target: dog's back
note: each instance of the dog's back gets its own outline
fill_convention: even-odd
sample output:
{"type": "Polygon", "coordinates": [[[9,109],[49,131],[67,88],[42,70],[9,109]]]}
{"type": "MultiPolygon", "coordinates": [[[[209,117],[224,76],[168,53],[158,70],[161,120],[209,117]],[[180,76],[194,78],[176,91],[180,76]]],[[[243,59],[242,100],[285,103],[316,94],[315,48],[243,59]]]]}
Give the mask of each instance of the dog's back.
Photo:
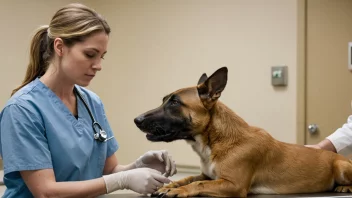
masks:
{"type": "MultiPolygon", "coordinates": [[[[335,185],[339,183],[339,179],[334,176],[344,175],[339,169],[343,163],[347,170],[352,170],[352,166],[348,160],[335,153],[328,151],[309,148],[299,145],[286,143],[276,140],[267,132],[263,129],[249,125],[242,119],[222,103],[218,101],[213,109],[209,128],[202,135],[202,144],[207,146],[211,145],[211,149],[207,151],[211,153],[210,158],[212,162],[207,164],[216,164],[219,166],[215,166],[216,178],[223,178],[230,181],[238,181],[240,173],[242,179],[246,175],[242,173],[248,172],[247,177],[247,186],[243,186],[249,189],[248,193],[259,194],[280,194],[303,193],[322,192],[332,190],[335,185]]],[[[350,184],[351,182],[346,176],[341,179],[350,184]]],[[[202,170],[209,170],[209,167],[203,167],[202,170]]],[[[340,183],[340,185],[344,185],[347,183],[340,183]]]]}

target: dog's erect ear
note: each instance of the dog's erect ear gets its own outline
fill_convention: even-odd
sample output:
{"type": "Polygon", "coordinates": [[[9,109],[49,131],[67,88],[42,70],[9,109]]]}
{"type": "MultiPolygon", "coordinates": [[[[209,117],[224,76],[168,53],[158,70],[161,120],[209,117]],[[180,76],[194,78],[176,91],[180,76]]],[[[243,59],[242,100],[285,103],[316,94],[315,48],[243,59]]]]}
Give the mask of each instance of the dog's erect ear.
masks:
{"type": "Polygon", "coordinates": [[[200,97],[207,108],[211,108],[213,105],[221,95],[222,91],[224,90],[227,83],[227,77],[228,71],[227,67],[222,67],[216,71],[208,78],[202,83],[197,85],[198,92],[200,97]]]}
{"type": "Polygon", "coordinates": [[[206,81],[208,77],[207,77],[206,73],[203,73],[199,80],[197,84],[198,85],[205,82],[206,81]]]}

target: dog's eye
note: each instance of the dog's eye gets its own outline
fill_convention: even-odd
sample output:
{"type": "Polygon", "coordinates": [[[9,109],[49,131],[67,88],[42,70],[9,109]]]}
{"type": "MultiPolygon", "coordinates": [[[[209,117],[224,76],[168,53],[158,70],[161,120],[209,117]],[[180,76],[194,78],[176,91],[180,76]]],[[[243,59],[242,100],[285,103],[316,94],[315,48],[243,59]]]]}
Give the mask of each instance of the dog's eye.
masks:
{"type": "Polygon", "coordinates": [[[179,104],[179,101],[175,100],[171,100],[170,103],[171,106],[175,106],[179,104]]]}

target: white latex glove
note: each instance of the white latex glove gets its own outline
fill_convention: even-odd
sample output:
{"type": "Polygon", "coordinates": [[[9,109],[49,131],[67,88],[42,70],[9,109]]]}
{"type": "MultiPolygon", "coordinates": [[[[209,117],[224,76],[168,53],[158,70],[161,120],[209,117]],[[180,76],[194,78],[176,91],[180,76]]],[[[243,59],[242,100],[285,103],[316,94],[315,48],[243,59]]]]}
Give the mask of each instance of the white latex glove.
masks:
{"type": "Polygon", "coordinates": [[[177,173],[175,161],[173,161],[171,155],[170,156],[166,150],[159,150],[157,151],[149,151],[147,152],[136,160],[135,164],[137,168],[146,167],[154,169],[159,171],[167,177],[172,176],[177,173]]]}
{"type": "Polygon", "coordinates": [[[149,194],[155,192],[158,188],[162,187],[166,183],[170,183],[171,181],[160,173],[160,172],[153,169],[145,168],[137,168],[139,169],[134,169],[115,173],[103,176],[106,186],[107,194],[117,190],[128,189],[141,194],[149,194]]]}

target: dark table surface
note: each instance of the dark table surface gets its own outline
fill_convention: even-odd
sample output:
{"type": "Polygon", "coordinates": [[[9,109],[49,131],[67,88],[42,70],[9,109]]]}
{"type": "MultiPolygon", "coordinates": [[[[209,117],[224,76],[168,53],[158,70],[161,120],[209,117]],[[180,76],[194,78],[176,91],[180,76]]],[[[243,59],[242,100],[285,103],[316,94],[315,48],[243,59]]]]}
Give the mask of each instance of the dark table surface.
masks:
{"type": "MultiPolygon", "coordinates": [[[[347,197],[352,197],[352,193],[317,193],[315,194],[304,194],[286,195],[250,195],[247,197],[252,198],[281,198],[281,197],[285,198],[300,197],[300,198],[305,197],[347,197]]],[[[137,194],[112,194],[108,195],[101,196],[98,198],[150,198],[149,196],[145,196],[137,194]]],[[[196,198],[200,198],[202,197],[198,197],[196,198]]]]}

